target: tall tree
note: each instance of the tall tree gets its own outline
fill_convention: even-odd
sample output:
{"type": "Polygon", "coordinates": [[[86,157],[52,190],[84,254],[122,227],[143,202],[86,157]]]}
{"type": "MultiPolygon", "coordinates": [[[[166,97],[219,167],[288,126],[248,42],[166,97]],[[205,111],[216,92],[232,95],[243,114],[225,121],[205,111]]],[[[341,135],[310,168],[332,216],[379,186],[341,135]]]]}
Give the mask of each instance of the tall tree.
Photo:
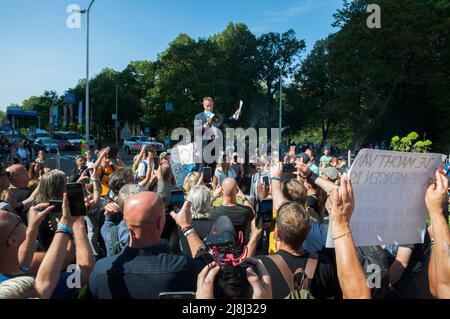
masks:
{"type": "Polygon", "coordinates": [[[297,39],[294,30],[290,29],[282,34],[270,32],[262,35],[258,38],[258,47],[259,79],[263,82],[266,98],[266,102],[261,111],[265,119],[271,118],[268,124],[276,124],[276,118],[273,111],[274,107],[275,94],[279,88],[280,74],[281,69],[284,78],[289,79],[297,72],[300,65],[300,55],[306,46],[304,40],[297,39]]]}

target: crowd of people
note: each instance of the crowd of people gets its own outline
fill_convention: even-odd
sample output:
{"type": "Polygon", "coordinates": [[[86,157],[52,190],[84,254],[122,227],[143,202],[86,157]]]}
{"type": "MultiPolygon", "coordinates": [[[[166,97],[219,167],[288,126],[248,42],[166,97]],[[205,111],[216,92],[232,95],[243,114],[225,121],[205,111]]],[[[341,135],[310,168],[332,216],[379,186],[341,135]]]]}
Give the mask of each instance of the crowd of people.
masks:
{"type": "Polygon", "coordinates": [[[350,222],[355,204],[351,182],[346,175],[348,168],[345,159],[332,157],[328,148],[319,156],[313,148],[305,147],[299,152],[293,144],[282,160],[265,157],[252,164],[246,163],[236,155],[230,164],[223,157],[215,167],[211,180],[206,180],[202,170],[193,168],[179,187],[175,184],[169,153],[158,154],[152,147],[144,147],[134,159],[132,167],[126,167],[119,155],[108,148],[101,150],[94,161],[90,152],[77,157],[70,175],[47,168],[44,152],[40,152],[27,171],[23,164],[2,165],[0,173],[1,200],[0,213],[0,298],[44,298],[63,299],[86,298],[104,299],[117,298],[154,298],[182,291],[191,291],[196,298],[317,298],[410,298],[423,297],[428,294],[440,298],[450,298],[450,267],[448,260],[449,227],[448,222],[448,180],[440,171],[428,188],[425,198],[431,222],[424,244],[364,247],[354,247],[350,222]],[[72,217],[66,189],[67,183],[82,183],[84,190],[87,216],[72,217]],[[367,265],[369,261],[380,266],[381,286],[371,287],[367,282],[367,265]],[[334,248],[324,247],[329,226],[333,235],[334,248]],[[260,206],[271,202],[269,217],[260,206]],[[62,200],[61,213],[51,201],[62,200]],[[79,276],[74,285],[67,284],[75,273],[79,276]],[[182,193],[181,201],[173,195],[182,193]]]}

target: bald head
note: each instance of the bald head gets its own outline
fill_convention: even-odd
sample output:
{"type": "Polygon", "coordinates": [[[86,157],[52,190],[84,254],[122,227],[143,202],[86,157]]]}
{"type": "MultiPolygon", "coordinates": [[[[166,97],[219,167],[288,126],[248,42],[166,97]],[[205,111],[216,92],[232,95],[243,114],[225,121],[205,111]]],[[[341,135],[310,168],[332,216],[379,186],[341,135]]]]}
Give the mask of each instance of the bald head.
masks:
{"type": "Polygon", "coordinates": [[[17,222],[17,220],[12,213],[4,210],[0,210],[0,243],[1,241],[2,243],[1,238],[2,240],[4,236],[7,236],[8,228],[15,222],[17,222]]]}
{"type": "MultiPolygon", "coordinates": [[[[0,251],[5,246],[8,239],[8,236],[17,235],[21,235],[19,234],[14,234],[14,232],[13,232],[20,222],[20,217],[10,212],[4,210],[0,210],[0,251]]],[[[24,238],[24,236],[18,236],[17,240],[19,245],[23,242],[24,238]]]]}
{"type": "Polygon", "coordinates": [[[225,196],[230,196],[234,194],[232,193],[236,194],[237,190],[237,184],[235,179],[231,178],[226,178],[222,183],[222,188],[224,197],[225,196]]]}
{"type": "Polygon", "coordinates": [[[154,192],[141,192],[134,195],[127,200],[124,209],[124,220],[130,230],[132,238],[131,243],[132,247],[144,247],[149,246],[160,240],[160,236],[164,227],[165,221],[165,214],[164,203],[154,192]]]}
{"type": "Polygon", "coordinates": [[[10,179],[10,183],[14,186],[20,188],[26,188],[29,181],[30,180],[27,172],[24,166],[23,166],[19,164],[16,164],[11,166],[6,169],[11,174],[10,179]]]}

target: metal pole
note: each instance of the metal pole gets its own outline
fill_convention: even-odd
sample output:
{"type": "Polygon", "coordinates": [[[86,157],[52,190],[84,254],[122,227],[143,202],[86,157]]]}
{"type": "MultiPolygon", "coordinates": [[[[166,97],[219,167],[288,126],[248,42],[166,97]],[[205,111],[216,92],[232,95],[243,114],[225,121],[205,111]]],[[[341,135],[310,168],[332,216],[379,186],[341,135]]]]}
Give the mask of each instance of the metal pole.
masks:
{"type": "Polygon", "coordinates": [[[92,0],[88,8],[87,13],[87,37],[86,58],[86,94],[85,107],[86,111],[85,128],[85,137],[86,149],[87,151],[89,146],[90,129],[89,124],[90,120],[89,113],[89,80],[89,16],[91,7],[95,0],[92,0]]]}
{"type": "MultiPolygon", "coordinates": [[[[280,145],[283,145],[282,140],[282,74],[283,76],[282,70],[283,72],[282,63],[283,61],[281,59],[280,63],[280,87],[279,106],[279,133],[280,145]]],[[[280,34],[280,36],[280,44],[281,46],[281,41],[282,39],[280,34]]],[[[282,59],[281,57],[279,58],[282,59]]]]}
{"type": "Polygon", "coordinates": [[[116,147],[118,147],[118,128],[116,124],[118,121],[118,84],[116,84],[116,118],[115,122],[116,130],[116,147]]]}
{"type": "Polygon", "coordinates": [[[60,159],[60,153],[58,148],[57,150],[57,154],[56,158],[57,162],[57,166],[56,164],[58,170],[60,170],[61,166],[60,159]]]}

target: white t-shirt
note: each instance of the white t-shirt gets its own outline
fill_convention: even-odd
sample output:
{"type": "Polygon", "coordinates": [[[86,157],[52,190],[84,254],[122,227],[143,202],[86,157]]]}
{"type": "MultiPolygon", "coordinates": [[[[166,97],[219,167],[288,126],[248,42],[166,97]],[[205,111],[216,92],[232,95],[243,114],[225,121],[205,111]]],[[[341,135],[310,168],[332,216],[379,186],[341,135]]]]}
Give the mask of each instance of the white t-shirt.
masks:
{"type": "Polygon", "coordinates": [[[217,178],[219,186],[220,185],[221,185],[224,179],[229,178],[237,178],[237,174],[236,173],[231,167],[229,168],[227,173],[223,172],[222,168],[220,167],[218,167],[215,172],[215,177],[217,178]]]}
{"type": "MultiPolygon", "coordinates": [[[[139,165],[137,171],[137,177],[145,177],[147,172],[148,162],[147,160],[143,160],[139,165]]],[[[154,167],[154,162],[152,162],[152,170],[154,167]]]]}
{"type": "Polygon", "coordinates": [[[94,167],[94,162],[87,162],[86,165],[88,169],[90,169],[94,167]]]}

